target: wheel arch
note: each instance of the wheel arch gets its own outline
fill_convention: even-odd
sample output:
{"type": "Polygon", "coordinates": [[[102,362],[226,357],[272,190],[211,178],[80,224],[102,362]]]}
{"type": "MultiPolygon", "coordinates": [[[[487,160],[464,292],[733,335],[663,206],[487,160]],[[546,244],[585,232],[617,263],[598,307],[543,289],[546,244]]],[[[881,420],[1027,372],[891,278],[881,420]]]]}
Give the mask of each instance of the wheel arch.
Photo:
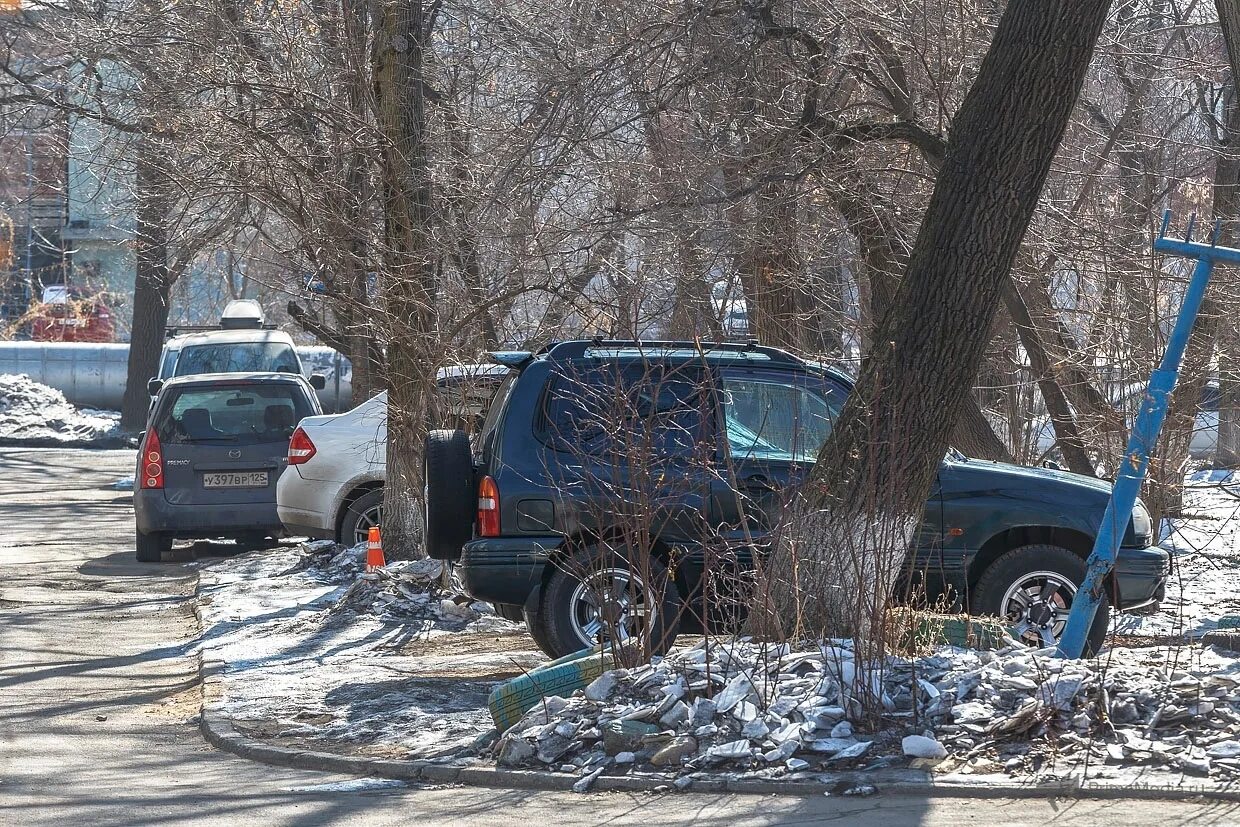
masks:
{"type": "Polygon", "coordinates": [[[363,480],[352,485],[341,499],[337,507],[334,522],[334,530],[338,543],[343,541],[341,534],[344,520],[352,504],[362,497],[373,491],[382,489],[385,483],[383,479],[372,479],[363,480]]]}
{"type": "Polygon", "coordinates": [[[1068,549],[1083,559],[1087,559],[1093,547],[1094,538],[1082,532],[1070,528],[1039,525],[1027,525],[1004,529],[984,542],[971,562],[968,570],[967,581],[970,591],[976,585],[985,570],[1000,557],[1007,552],[1023,546],[1041,544],[1057,546],[1068,549]]]}

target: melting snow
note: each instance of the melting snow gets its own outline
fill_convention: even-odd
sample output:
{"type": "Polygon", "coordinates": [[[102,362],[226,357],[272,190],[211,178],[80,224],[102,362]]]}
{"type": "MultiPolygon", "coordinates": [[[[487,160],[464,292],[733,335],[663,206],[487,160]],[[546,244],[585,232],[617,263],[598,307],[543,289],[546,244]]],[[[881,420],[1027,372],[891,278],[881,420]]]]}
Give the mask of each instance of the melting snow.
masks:
{"type": "Polygon", "coordinates": [[[120,447],[127,444],[119,431],[119,413],[77,408],[68,403],[61,392],[32,380],[24,374],[0,374],[0,444],[40,447],[120,447]]]}
{"type": "Polygon", "coordinates": [[[1240,625],[1240,475],[1227,471],[1198,471],[1187,479],[1184,498],[1186,517],[1170,521],[1170,532],[1161,545],[1173,554],[1173,570],[1168,582],[1167,594],[1158,613],[1150,616],[1118,615],[1113,626],[1116,632],[1145,636],[1199,637],[1208,631],[1240,625]]]}
{"type": "Polygon", "coordinates": [[[344,550],[332,543],[317,542],[290,549],[256,552],[209,565],[202,573],[203,644],[226,663],[223,709],[239,729],[254,736],[306,743],[311,748],[345,750],[388,757],[416,757],[461,752],[493,727],[486,706],[487,694],[498,683],[546,660],[524,633],[524,627],[496,617],[486,603],[458,604],[459,592],[442,589],[435,561],[393,562],[378,581],[360,579],[365,546],[344,550]]]}

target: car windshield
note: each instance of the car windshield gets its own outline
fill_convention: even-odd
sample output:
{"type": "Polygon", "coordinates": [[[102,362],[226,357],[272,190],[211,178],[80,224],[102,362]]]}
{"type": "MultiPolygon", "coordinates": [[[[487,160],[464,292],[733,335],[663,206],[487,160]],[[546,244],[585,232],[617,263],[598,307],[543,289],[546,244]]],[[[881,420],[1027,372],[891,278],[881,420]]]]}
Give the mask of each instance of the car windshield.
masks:
{"type": "Polygon", "coordinates": [[[172,390],[175,395],[163,408],[155,424],[156,431],[161,441],[172,444],[207,443],[252,444],[287,441],[301,418],[314,413],[303,391],[293,384],[269,384],[223,385],[172,390]]]}
{"type": "Polygon", "coordinates": [[[184,347],[180,352],[175,371],[176,376],[196,375],[209,373],[272,372],[300,373],[296,351],[289,344],[280,342],[242,342],[196,345],[184,347]]]}

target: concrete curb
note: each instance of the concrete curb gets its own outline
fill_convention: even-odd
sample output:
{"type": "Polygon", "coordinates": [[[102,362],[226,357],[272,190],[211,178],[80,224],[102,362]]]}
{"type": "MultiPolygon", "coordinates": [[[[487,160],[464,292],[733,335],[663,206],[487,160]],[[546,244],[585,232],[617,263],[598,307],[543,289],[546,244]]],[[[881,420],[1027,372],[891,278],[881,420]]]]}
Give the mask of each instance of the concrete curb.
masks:
{"type": "MultiPolygon", "coordinates": [[[[822,774],[808,780],[693,778],[685,788],[674,788],[670,777],[648,774],[598,776],[590,791],[720,794],[815,796],[857,785],[873,785],[882,794],[953,798],[1061,798],[1149,800],[1191,800],[1240,802],[1240,784],[1226,788],[1185,785],[1175,788],[1107,779],[1080,781],[1075,779],[1027,784],[998,784],[967,781],[967,777],[937,778],[925,770],[893,769],[822,774]]],[[[258,762],[302,769],[430,783],[453,783],[502,789],[568,792],[580,777],[536,770],[513,770],[481,766],[458,766],[430,760],[370,759],[270,745],[240,733],[222,711],[224,663],[205,647],[199,647],[197,662],[201,695],[199,727],[204,739],[215,748],[258,762]]],[[[200,574],[194,592],[194,612],[202,632],[202,618],[198,603],[201,579],[200,574]]]]}

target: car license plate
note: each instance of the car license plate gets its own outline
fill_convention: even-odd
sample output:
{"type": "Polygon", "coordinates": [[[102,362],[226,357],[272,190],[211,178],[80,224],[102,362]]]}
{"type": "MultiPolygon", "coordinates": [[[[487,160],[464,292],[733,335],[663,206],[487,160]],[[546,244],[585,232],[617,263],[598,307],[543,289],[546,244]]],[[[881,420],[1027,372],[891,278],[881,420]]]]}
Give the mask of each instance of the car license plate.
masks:
{"type": "Polygon", "coordinates": [[[203,488],[247,488],[268,487],[268,471],[257,471],[255,472],[212,472],[203,474],[203,488]]]}

